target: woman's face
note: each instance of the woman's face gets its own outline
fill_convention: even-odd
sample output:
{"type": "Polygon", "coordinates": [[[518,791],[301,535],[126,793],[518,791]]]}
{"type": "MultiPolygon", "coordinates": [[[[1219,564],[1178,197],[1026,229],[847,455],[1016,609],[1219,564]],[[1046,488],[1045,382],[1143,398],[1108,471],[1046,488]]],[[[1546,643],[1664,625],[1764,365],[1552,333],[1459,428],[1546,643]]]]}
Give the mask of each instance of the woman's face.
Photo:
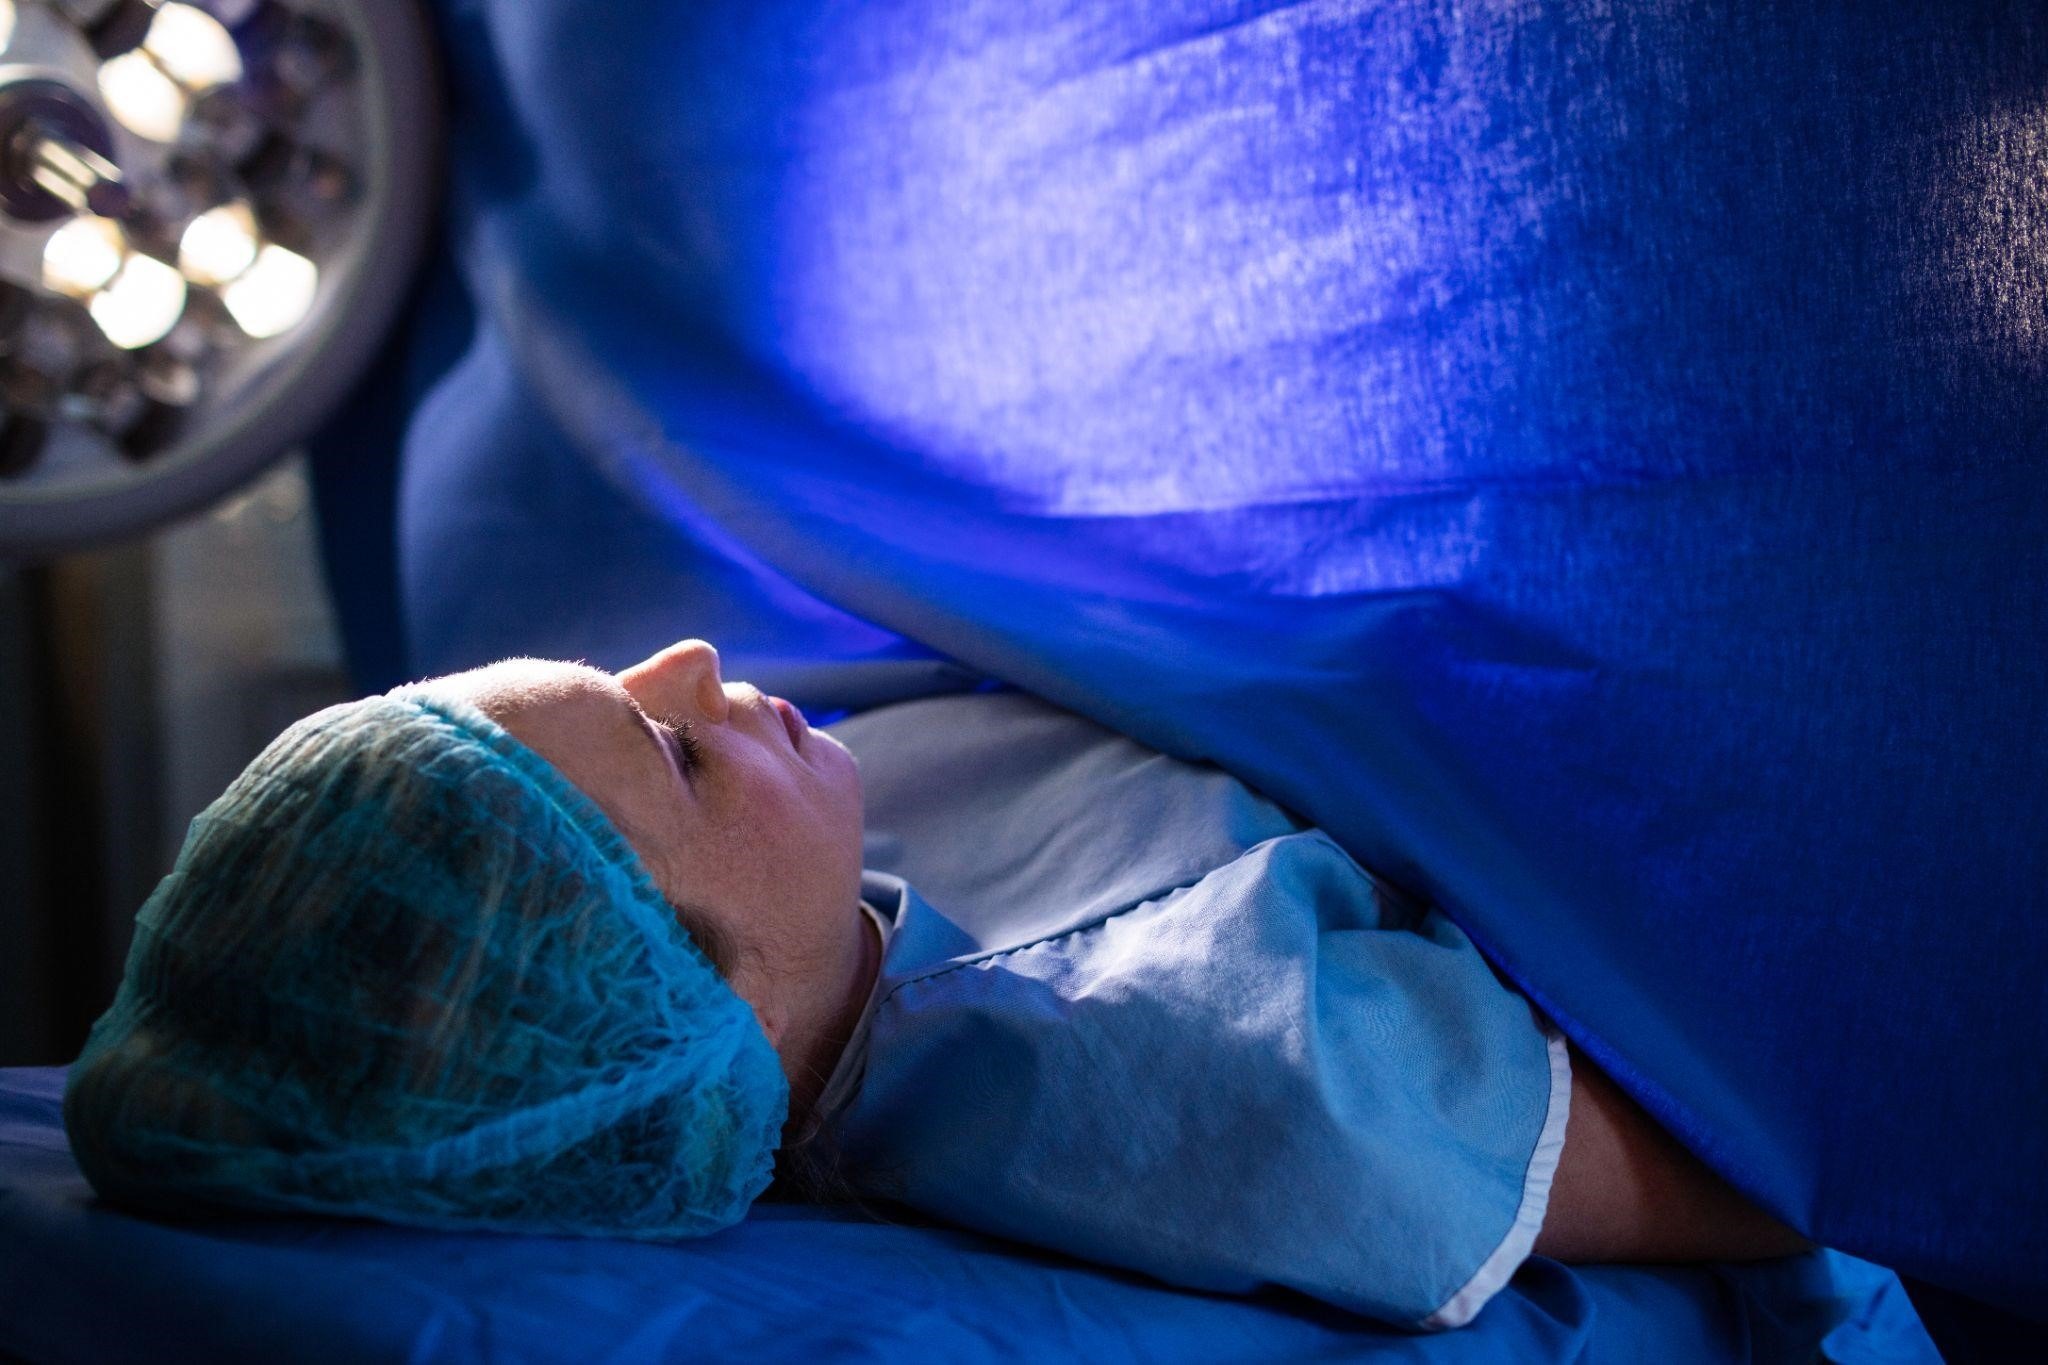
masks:
{"type": "Polygon", "coordinates": [[[780,1053],[798,1096],[815,1092],[871,988],[880,955],[871,924],[859,908],[862,837],[862,788],[852,755],[830,736],[808,727],[794,707],[745,683],[724,683],[714,647],[689,639],[613,676],[580,664],[514,659],[435,683],[465,697],[560,770],[620,827],[670,901],[694,907],[739,950],[731,984],[751,1004],[780,1053]]]}

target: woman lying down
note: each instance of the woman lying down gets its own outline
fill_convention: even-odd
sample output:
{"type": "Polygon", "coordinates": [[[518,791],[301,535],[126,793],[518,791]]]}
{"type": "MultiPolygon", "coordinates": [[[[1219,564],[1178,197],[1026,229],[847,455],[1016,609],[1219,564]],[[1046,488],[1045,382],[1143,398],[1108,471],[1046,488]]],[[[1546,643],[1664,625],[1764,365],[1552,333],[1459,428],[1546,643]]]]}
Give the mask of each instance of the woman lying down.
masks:
{"type": "Polygon", "coordinates": [[[1318,832],[1215,768],[1175,761],[1021,694],[955,696],[890,706],[820,732],[786,702],[722,678],[715,650],[690,640],[614,677],[577,664],[516,660],[323,711],[287,729],[195,823],[175,867],[143,910],[121,990],[71,1074],[64,1116],[81,1168],[108,1201],[175,1216],[220,1206],[357,1215],[433,1227],[662,1239],[705,1235],[740,1220],[774,1175],[797,1195],[838,1188],[1200,1289],[1239,1291],[1272,1282],[1395,1324],[1435,1329],[1466,1323],[1532,1251],[1569,1260],[1758,1259],[1806,1247],[1689,1157],[1545,1025],[1442,914],[1405,903],[1318,832]]]}

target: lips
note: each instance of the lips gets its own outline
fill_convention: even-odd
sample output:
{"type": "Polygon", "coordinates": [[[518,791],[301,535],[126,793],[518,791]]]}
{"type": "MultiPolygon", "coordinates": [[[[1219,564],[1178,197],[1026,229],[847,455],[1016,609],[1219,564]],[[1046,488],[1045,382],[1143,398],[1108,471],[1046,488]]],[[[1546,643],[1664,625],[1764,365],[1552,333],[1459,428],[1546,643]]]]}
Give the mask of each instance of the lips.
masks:
{"type": "Polygon", "coordinates": [[[799,710],[791,703],[779,697],[770,697],[769,701],[781,719],[793,748],[800,751],[803,744],[803,737],[808,727],[799,710]]]}

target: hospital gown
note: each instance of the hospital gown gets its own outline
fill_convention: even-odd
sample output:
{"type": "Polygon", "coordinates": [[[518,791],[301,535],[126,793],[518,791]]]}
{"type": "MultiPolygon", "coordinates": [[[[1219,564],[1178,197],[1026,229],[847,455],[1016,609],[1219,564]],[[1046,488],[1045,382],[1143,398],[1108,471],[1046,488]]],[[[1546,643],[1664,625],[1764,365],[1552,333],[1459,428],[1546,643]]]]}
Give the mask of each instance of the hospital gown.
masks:
{"type": "Polygon", "coordinates": [[[1564,1044],[1445,917],[1378,882],[1326,836],[1215,767],[1172,759],[1019,692],[931,698],[867,712],[833,729],[860,759],[869,815],[863,893],[887,936],[878,985],[823,1097],[853,1186],[971,1227],[1212,1291],[1283,1285],[1391,1323],[1437,1329],[1467,1322],[1531,1252],[1562,1144],[1570,1089],[1564,1044]]]}

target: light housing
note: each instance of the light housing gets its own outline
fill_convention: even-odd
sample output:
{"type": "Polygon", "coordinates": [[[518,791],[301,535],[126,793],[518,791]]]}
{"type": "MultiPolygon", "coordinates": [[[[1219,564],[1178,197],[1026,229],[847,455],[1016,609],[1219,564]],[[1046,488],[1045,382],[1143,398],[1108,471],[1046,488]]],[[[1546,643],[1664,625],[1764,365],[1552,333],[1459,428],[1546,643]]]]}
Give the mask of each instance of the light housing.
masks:
{"type": "Polygon", "coordinates": [[[0,552],[0,558],[33,557],[145,529],[223,495],[307,435],[360,376],[393,318],[420,259],[435,206],[440,127],[428,28],[414,0],[111,0],[97,5],[0,0],[0,552]]]}

